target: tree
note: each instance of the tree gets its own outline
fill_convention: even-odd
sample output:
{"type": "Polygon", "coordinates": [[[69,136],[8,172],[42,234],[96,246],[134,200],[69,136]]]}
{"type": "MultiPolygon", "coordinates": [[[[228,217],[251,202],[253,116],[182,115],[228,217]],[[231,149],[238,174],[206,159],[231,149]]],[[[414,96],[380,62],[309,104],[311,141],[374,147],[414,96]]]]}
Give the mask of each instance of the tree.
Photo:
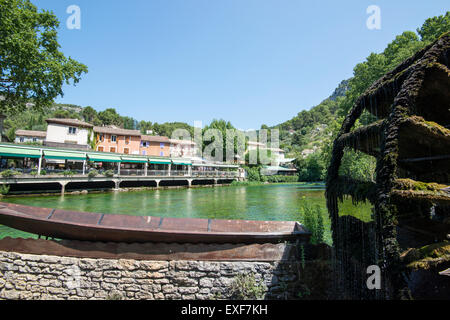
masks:
{"type": "Polygon", "coordinates": [[[20,112],[26,108],[26,104],[32,102],[37,109],[50,104],[58,95],[63,95],[62,84],[79,83],[82,74],[88,71],[87,67],[71,58],[65,57],[63,53],[59,51],[60,46],[57,40],[57,30],[59,22],[53,13],[45,10],[38,12],[37,8],[28,0],[0,0],[0,97],[0,112],[20,112]]]}
{"type": "Polygon", "coordinates": [[[120,127],[123,125],[123,121],[121,116],[118,114],[114,108],[109,108],[105,110],[98,113],[98,117],[101,122],[102,125],[114,125],[120,127]]]}
{"type": "Polygon", "coordinates": [[[95,121],[98,117],[97,111],[90,106],[84,107],[81,113],[85,121],[89,123],[94,123],[95,121]]]}
{"type": "Polygon", "coordinates": [[[425,42],[430,43],[444,33],[450,31],[450,11],[447,11],[445,15],[430,18],[425,21],[421,28],[417,28],[417,33],[421,36],[421,40],[425,42]]]}

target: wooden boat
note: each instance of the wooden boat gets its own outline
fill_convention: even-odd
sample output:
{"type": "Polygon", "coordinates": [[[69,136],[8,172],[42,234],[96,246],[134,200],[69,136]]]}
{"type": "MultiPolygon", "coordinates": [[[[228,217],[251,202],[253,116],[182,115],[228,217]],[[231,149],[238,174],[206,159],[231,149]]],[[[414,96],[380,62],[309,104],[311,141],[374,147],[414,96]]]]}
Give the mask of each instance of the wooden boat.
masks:
{"type": "Polygon", "coordinates": [[[285,221],[260,221],[222,220],[183,218],[168,218],[80,212],[46,208],[40,208],[0,202],[0,224],[16,229],[42,236],[60,239],[90,241],[136,243],[152,242],[183,243],[275,243],[283,241],[308,241],[311,235],[299,222],[285,221]]]}

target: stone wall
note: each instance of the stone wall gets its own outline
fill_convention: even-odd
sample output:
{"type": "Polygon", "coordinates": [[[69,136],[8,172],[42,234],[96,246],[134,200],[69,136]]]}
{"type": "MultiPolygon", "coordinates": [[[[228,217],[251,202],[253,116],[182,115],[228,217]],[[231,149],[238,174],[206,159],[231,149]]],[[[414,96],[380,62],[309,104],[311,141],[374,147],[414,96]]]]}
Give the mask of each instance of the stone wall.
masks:
{"type": "Polygon", "coordinates": [[[266,298],[275,299],[295,297],[298,289],[299,267],[297,262],[278,261],[274,262],[217,261],[142,261],[122,259],[95,259],[23,254],[0,251],[0,299],[43,299],[47,300],[60,299],[184,299],[230,299],[230,287],[239,274],[253,274],[255,279],[265,285],[266,298]]]}

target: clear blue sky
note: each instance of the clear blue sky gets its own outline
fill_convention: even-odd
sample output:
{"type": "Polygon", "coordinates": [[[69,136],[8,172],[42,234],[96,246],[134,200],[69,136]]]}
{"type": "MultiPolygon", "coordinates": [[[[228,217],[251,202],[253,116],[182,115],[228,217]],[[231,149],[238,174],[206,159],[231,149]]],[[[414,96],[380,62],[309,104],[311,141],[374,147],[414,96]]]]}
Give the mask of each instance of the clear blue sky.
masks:
{"type": "Polygon", "coordinates": [[[31,0],[40,8],[52,10],[61,21],[59,36],[62,52],[89,66],[89,72],[76,87],[64,86],[64,98],[58,98],[56,102],[90,106],[100,111],[110,107],[116,108],[120,114],[158,123],[180,121],[192,124],[196,119],[206,124],[216,117],[231,121],[234,126],[241,129],[258,129],[262,124],[275,125],[291,118],[301,111],[316,105],[329,96],[341,80],[351,77],[355,65],[363,60],[372,52],[381,52],[396,35],[406,30],[414,31],[429,17],[443,14],[450,8],[448,0],[341,1],[259,0],[131,0],[127,1],[99,0],[31,0]],[[369,30],[366,26],[367,15],[366,10],[369,5],[378,5],[381,10],[381,30],[369,30]],[[66,29],[67,7],[74,4],[81,8],[81,30],[66,29]]]}

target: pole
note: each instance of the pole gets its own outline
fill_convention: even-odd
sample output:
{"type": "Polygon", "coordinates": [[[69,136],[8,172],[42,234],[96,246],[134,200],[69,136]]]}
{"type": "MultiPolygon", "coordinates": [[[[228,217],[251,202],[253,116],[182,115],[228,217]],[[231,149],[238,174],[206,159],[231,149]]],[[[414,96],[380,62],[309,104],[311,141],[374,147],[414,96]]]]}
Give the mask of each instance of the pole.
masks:
{"type": "Polygon", "coordinates": [[[42,175],[41,174],[42,162],[43,151],[44,150],[40,149],[40,155],[38,165],[38,176],[42,175]]]}

